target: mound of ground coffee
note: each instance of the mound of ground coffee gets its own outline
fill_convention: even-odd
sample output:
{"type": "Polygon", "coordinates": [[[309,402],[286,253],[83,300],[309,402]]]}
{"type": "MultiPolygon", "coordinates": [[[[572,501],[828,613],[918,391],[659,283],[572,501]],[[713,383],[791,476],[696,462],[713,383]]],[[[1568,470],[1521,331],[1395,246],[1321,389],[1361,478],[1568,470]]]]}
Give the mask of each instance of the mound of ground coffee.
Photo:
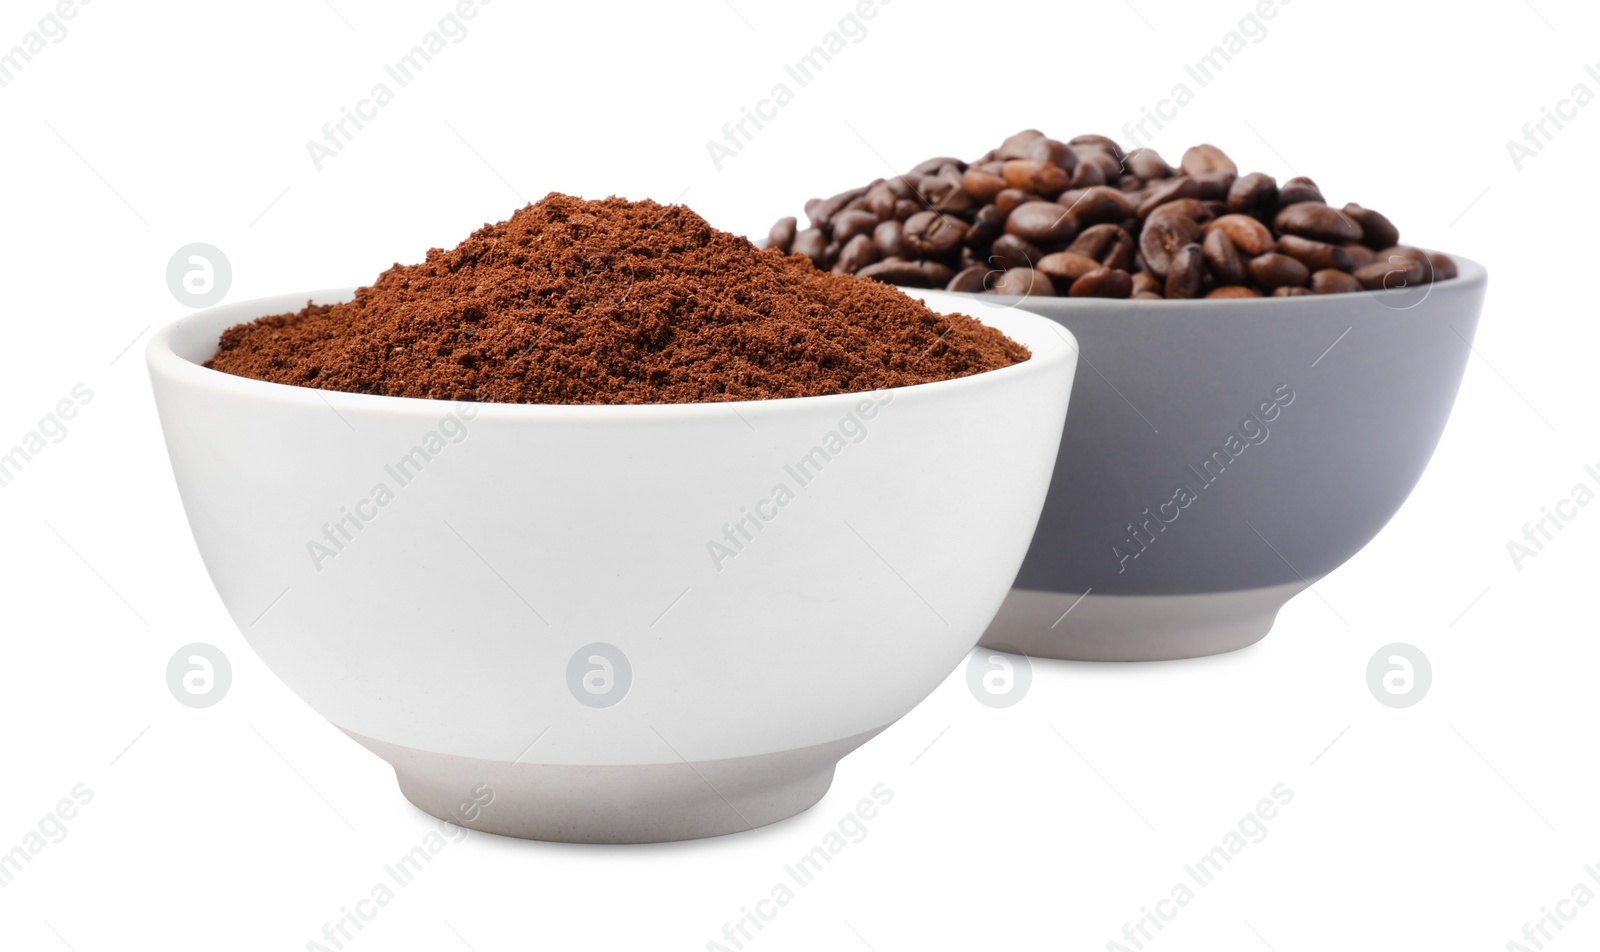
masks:
{"type": "Polygon", "coordinates": [[[393,266],[347,303],[308,307],[297,313],[265,317],[227,330],[208,368],[284,384],[381,395],[491,402],[562,404],[684,403],[813,396],[919,384],[996,369],[1028,359],[1028,350],[968,316],[938,314],[891,287],[817,272],[807,258],[757,248],[745,239],[714,229],[687,207],[614,198],[594,202],[554,193],[498,224],[484,226],[453,250],[431,249],[422,264],[393,266]]]}
{"type": "Polygon", "coordinates": [[[1384,215],[1353,203],[1334,208],[1311,179],[1297,176],[1281,183],[1260,171],[1241,175],[1235,163],[1215,145],[1194,146],[1175,168],[1149,147],[1126,151],[1108,136],[1082,135],[1065,142],[1025,129],[972,163],[949,157],[930,158],[909,172],[805,204],[811,227],[799,229],[796,217],[783,218],[770,230],[769,245],[806,255],[817,267],[904,286],[1011,295],[1168,299],[1292,296],[1404,288],[1457,276],[1450,257],[1399,244],[1399,231],[1384,215]]]}

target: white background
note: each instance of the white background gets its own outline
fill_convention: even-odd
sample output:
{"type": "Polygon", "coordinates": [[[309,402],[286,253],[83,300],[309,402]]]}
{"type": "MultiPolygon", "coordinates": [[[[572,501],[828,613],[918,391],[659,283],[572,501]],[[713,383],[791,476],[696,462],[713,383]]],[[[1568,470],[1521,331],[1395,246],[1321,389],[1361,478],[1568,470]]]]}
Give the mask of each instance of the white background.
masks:
{"type": "MultiPolygon", "coordinates": [[[[551,191],[685,201],[720,228],[756,236],[804,202],[941,153],[974,157],[1020,128],[1114,134],[1159,99],[1252,8],[1245,0],[976,5],[895,0],[720,173],[705,148],[853,7],[852,2],[528,4],[497,0],[321,172],[305,148],[451,9],[447,0],[121,4],[98,0],[0,91],[1,444],[8,449],[80,381],[95,395],[74,421],[0,493],[5,675],[0,687],[0,852],[10,850],[78,783],[94,798],[0,894],[0,948],[303,949],[436,825],[398,794],[391,770],[316,716],[256,661],[214,596],[183,520],[140,359],[148,331],[187,312],[166,287],[166,261],[182,244],[211,242],[232,260],[231,300],[365,282],[551,191]],[[234,663],[232,692],[205,711],[176,704],[163,675],[174,650],[195,640],[216,644],[234,663]]],[[[1037,662],[1022,704],[998,711],[975,702],[960,671],[902,721],[841,764],[830,796],[802,816],[753,833],[669,846],[584,848],[473,835],[447,849],[348,946],[355,949],[706,948],[878,783],[895,798],[747,949],[1105,948],[1278,783],[1295,791],[1291,805],[1149,945],[1157,949],[1500,949],[1582,882],[1600,854],[1595,798],[1597,505],[1586,507],[1539,555],[1516,568],[1505,545],[1597,471],[1595,179],[1600,103],[1585,107],[1519,172],[1505,146],[1582,81],[1598,94],[1600,10],[1578,0],[1453,4],[1295,0],[1153,142],[1171,161],[1200,140],[1222,145],[1244,169],[1313,176],[1333,203],[1355,200],[1389,214],[1407,240],[1481,259],[1491,271],[1488,305],[1451,425],[1417,491],[1379,539],[1284,610],[1267,640],[1235,656],[1131,667],[1037,662]],[[1417,707],[1393,711],[1368,694],[1364,669],[1376,649],[1402,640],[1432,659],[1433,689],[1417,707]]],[[[4,0],[0,52],[21,39],[52,6],[45,0],[4,0]]],[[[1551,946],[1576,949],[1600,944],[1600,904],[1581,909],[1551,946]]]]}

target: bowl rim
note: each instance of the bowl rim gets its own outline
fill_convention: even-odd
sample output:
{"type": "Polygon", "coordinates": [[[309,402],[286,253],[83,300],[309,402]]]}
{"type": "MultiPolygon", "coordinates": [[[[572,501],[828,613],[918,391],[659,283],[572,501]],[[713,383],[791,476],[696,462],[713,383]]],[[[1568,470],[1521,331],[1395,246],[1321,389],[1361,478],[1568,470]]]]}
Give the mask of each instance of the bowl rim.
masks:
{"type": "Polygon", "coordinates": [[[1005,386],[1023,377],[1075,371],[1079,348],[1075,335],[1047,317],[988,301],[968,302],[963,295],[924,291],[916,297],[938,312],[963,312],[1029,348],[1030,359],[994,370],[906,386],[799,397],[683,403],[625,404],[546,404],[469,401],[367,394],[263,381],[209,368],[178,352],[211,340],[211,354],[223,330],[260,317],[299,309],[307,300],[331,304],[354,297],[356,286],[270,296],[216,305],[181,317],[158,330],[145,347],[146,366],[152,378],[163,378],[214,395],[294,405],[324,404],[335,410],[435,417],[454,408],[470,407],[479,419],[603,421],[660,421],[683,418],[703,418],[732,412],[742,417],[797,413],[845,412],[856,403],[882,394],[915,396],[918,400],[948,394],[955,398],[964,390],[1005,386]],[[925,301],[930,295],[944,301],[925,301]]]}
{"type": "MultiPolygon", "coordinates": [[[[960,299],[994,303],[1007,308],[1017,307],[1090,309],[1102,307],[1112,314],[1131,310],[1176,311],[1192,317],[1192,310],[1228,310],[1236,307],[1261,308],[1288,306],[1295,307],[1314,307],[1312,301],[1345,301],[1378,300],[1383,297],[1398,298],[1419,293],[1414,287],[1328,294],[1315,294],[1276,298],[1265,295],[1255,298],[1238,298],[1166,300],[1145,300],[1085,297],[996,295],[985,292],[958,292],[938,289],[938,293],[947,294],[960,299]]],[[[1458,276],[1422,286],[1428,289],[1424,295],[1431,294],[1433,288],[1450,288],[1486,285],[1487,269],[1478,261],[1454,254],[1445,253],[1457,266],[1458,276]]],[[[1397,314],[1412,309],[1413,305],[1405,308],[1387,308],[1397,314]]],[[[1441,253],[1423,247],[1427,253],[1441,253]]],[[[902,291],[921,290],[901,287],[902,291]]]]}

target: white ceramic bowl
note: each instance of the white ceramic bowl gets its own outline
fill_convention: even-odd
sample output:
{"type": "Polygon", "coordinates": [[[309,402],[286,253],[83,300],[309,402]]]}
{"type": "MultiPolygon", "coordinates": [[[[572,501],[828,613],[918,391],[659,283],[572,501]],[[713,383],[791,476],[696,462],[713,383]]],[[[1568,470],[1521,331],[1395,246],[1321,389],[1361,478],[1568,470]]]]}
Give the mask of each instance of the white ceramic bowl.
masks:
{"type": "Polygon", "coordinates": [[[261,382],[203,368],[224,328],[257,317],[350,298],[346,290],[276,297],[199,311],[159,332],[147,350],[155,398],[187,518],[213,582],[244,637],[282,680],[329,721],[394,765],[403,793],[424,811],[484,831],[572,842],[643,842],[716,835],[766,824],[806,809],[827,791],[838,759],[901,717],[955,668],[995,615],[1028,548],[1052,474],[1078,353],[1072,335],[1039,316],[929,294],[933,307],[960,307],[1032,349],[1032,360],[986,374],[872,393],[733,403],[627,406],[467,404],[333,392],[261,382]]]}
{"type": "Polygon", "coordinates": [[[1032,310],[1070,330],[1081,344],[1083,369],[1074,387],[1072,424],[1064,430],[1053,486],[1015,587],[982,643],[1046,657],[1104,661],[1163,660],[1213,654],[1249,646],[1268,634],[1282,605],[1352,557],[1385,526],[1416,486],[1446,426],[1470,352],[1488,277],[1481,264],[1455,256],[1460,276],[1440,283],[1378,291],[1280,298],[1157,301],[965,296],[1032,310]]]}

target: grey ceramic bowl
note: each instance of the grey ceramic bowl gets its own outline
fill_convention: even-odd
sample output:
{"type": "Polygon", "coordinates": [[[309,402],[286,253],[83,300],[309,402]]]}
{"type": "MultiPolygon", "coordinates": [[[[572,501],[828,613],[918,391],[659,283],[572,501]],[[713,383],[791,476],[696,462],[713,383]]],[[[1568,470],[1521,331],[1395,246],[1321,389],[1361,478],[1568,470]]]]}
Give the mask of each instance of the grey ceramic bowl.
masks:
{"type": "Polygon", "coordinates": [[[1155,660],[1202,656],[1246,647],[1265,637],[1282,605],[1349,559],[1377,535],[1408,497],[1431,457],[1451,411],[1469,354],[1485,291],[1486,271],[1477,263],[1457,258],[1458,278],[1409,289],[1286,298],[1174,301],[972,297],[1020,307],[1059,321],[1080,341],[1081,361],[1051,489],[1030,549],[1010,594],[981,643],[1037,656],[1081,660],[1155,660]]]}

